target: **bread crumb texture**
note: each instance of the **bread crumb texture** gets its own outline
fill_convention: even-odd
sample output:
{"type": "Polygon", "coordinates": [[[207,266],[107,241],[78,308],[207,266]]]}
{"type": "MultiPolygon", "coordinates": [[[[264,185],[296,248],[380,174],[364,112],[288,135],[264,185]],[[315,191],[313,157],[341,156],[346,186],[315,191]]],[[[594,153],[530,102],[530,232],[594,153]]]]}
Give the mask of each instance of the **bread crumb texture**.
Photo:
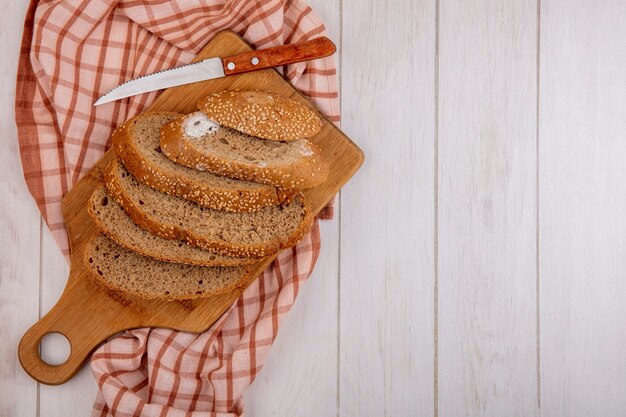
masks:
{"type": "Polygon", "coordinates": [[[103,234],[99,234],[88,243],[84,253],[84,262],[96,279],[109,288],[138,296],[144,298],[155,299],[178,300],[200,298],[228,292],[237,287],[246,277],[250,270],[245,267],[208,267],[167,262],[147,257],[125,249],[103,234]]]}
{"type": "Polygon", "coordinates": [[[109,237],[125,248],[141,254],[165,261],[206,266],[227,266],[248,265],[258,261],[253,258],[241,258],[226,256],[194,247],[183,241],[165,239],[152,234],[135,224],[116,200],[110,197],[104,186],[100,185],[93,193],[88,204],[88,210],[93,219],[102,231],[109,237]]]}
{"type": "Polygon", "coordinates": [[[116,130],[113,135],[113,147],[117,155],[123,160],[124,164],[134,177],[156,190],[193,201],[203,206],[219,210],[243,212],[259,210],[263,207],[280,204],[289,195],[273,187],[248,181],[243,181],[196,170],[176,163],[169,159],[163,154],[159,143],[161,126],[181,116],[177,113],[165,112],[154,112],[143,114],[129,120],[116,130]]]}
{"type": "Polygon", "coordinates": [[[300,139],[289,142],[280,142],[261,139],[224,126],[199,137],[189,137],[185,132],[184,126],[197,117],[196,112],[176,118],[161,128],[160,148],[164,155],[174,162],[201,172],[211,172],[215,174],[268,185],[287,190],[309,188],[319,185],[327,178],[329,169],[318,147],[307,139],[300,139]]]}
{"type": "Polygon", "coordinates": [[[134,222],[151,233],[166,239],[184,240],[194,246],[227,256],[261,258],[297,243],[311,226],[313,218],[302,194],[295,195],[289,203],[267,207],[255,212],[247,213],[229,212],[205,208],[191,201],[161,193],[150,188],[133,177],[118,160],[113,160],[105,172],[105,183],[108,193],[117,200],[134,222]]]}
{"type": "Polygon", "coordinates": [[[105,170],[103,184],[96,188],[87,203],[88,213],[101,231],[89,241],[83,254],[84,263],[98,281],[108,288],[148,299],[185,300],[227,293],[241,286],[259,259],[296,244],[311,227],[313,218],[305,197],[299,190],[319,185],[327,178],[329,169],[318,147],[308,139],[321,131],[322,121],[314,110],[289,98],[257,90],[235,90],[216,93],[199,101],[199,111],[186,115],[170,112],[149,112],[128,120],[113,133],[113,148],[117,156],[105,170]]]}

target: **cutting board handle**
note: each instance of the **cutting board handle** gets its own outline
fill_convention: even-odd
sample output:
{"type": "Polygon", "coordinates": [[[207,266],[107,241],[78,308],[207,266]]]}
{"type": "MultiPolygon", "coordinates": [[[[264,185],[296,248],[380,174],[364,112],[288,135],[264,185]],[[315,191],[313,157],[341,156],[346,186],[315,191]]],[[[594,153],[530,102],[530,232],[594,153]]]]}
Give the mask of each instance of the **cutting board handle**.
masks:
{"type": "MultiPolygon", "coordinates": [[[[52,385],[58,385],[64,383],[77,373],[84,362],[92,351],[102,342],[112,335],[122,330],[115,328],[115,324],[104,315],[99,315],[90,306],[98,296],[98,292],[87,289],[67,288],[53,308],[24,334],[19,344],[18,351],[19,361],[26,372],[35,379],[45,384],[52,385]],[[40,341],[48,333],[59,333],[66,337],[69,342],[71,351],[66,361],[58,365],[50,365],[43,360],[40,355],[40,341]]],[[[88,279],[74,279],[70,276],[69,282],[77,282],[79,286],[87,286],[88,279]]],[[[116,310],[114,302],[111,310],[116,310]]]]}

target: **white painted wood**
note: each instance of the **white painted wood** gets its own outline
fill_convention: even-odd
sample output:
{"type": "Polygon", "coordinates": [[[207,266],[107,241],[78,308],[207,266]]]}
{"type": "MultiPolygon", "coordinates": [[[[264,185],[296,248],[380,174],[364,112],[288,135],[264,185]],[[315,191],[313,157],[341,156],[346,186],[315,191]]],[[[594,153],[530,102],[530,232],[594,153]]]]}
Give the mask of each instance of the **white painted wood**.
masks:
{"type": "MultiPolygon", "coordinates": [[[[251,387],[245,392],[244,399],[247,417],[260,417],[276,415],[310,416],[313,409],[318,417],[333,417],[337,415],[338,385],[338,313],[339,229],[339,205],[337,200],[335,220],[320,222],[322,248],[318,262],[312,275],[303,287],[294,306],[280,329],[267,361],[251,387]]],[[[337,44],[338,50],[336,56],[338,63],[341,52],[340,0],[315,0],[308,2],[325,23],[331,39],[337,44]]]]}
{"type": "Polygon", "coordinates": [[[536,3],[532,0],[499,2],[453,0],[441,2],[439,25],[439,141],[438,256],[439,416],[533,416],[538,415],[536,345],[536,20],[536,3]]]}
{"type": "Polygon", "coordinates": [[[37,412],[37,383],[23,371],[18,361],[17,348],[21,335],[38,319],[39,307],[39,238],[40,215],[23,179],[14,120],[14,110],[16,67],[16,60],[19,52],[23,18],[26,12],[27,2],[1,2],[0,7],[0,98],[0,130],[3,138],[0,147],[0,324],[0,416],[35,416],[37,412]]]}
{"type": "Polygon", "coordinates": [[[542,415],[547,417],[626,416],[626,256],[626,19],[626,5],[622,1],[574,2],[542,2],[541,18],[539,175],[541,360],[541,395],[542,415]]]}
{"type": "MultiPolygon", "coordinates": [[[[97,386],[87,362],[76,376],[61,386],[52,386],[40,385],[40,417],[83,416],[90,415],[97,391],[97,386]]],[[[69,271],[69,267],[45,224],[42,229],[41,280],[41,308],[42,316],[50,310],[61,295],[67,281],[69,271]]],[[[64,346],[59,343],[42,343],[42,357],[54,359],[62,358],[65,352],[64,346]]]]}
{"type": "Polygon", "coordinates": [[[264,367],[253,384],[245,393],[246,416],[257,417],[280,415],[291,416],[310,416],[314,409],[315,416],[326,417],[337,416],[337,383],[338,373],[337,358],[338,346],[337,323],[338,221],[322,222],[322,249],[316,270],[301,289],[296,303],[282,325],[264,367]]]}
{"type": "Polygon", "coordinates": [[[430,416],[434,414],[434,218],[435,76],[435,1],[407,1],[392,3],[371,0],[343,0],[342,109],[344,131],[362,147],[366,155],[365,165],[342,191],[340,294],[340,415],[345,417],[414,416],[430,416]]]}

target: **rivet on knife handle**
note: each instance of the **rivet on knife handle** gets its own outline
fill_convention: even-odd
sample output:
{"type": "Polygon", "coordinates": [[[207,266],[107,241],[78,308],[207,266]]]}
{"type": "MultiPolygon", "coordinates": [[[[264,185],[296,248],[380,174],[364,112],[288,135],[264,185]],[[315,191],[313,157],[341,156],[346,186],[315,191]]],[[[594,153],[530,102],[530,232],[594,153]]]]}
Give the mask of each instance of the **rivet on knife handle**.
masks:
{"type": "Polygon", "coordinates": [[[253,71],[261,69],[270,68],[308,60],[326,57],[332,55],[336,50],[334,43],[325,37],[320,37],[312,40],[289,45],[285,45],[243,53],[222,59],[225,75],[229,75],[253,71]]]}

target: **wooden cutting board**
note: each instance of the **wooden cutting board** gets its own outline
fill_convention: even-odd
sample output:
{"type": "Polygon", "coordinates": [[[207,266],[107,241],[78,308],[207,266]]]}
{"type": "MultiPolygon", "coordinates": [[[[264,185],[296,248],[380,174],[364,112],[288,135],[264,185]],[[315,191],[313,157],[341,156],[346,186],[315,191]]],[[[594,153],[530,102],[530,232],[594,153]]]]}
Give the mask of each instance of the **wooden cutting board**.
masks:
{"type": "MultiPolygon", "coordinates": [[[[77,372],[90,353],[107,338],[123,330],[142,327],[162,327],[191,332],[201,332],[207,330],[228,308],[239,297],[241,290],[209,298],[191,301],[169,301],[147,300],[106,289],[97,283],[83,264],[82,255],[85,245],[99,231],[88,215],[86,206],[89,196],[100,180],[104,168],[114,155],[110,150],[63,199],[63,213],[69,235],[72,255],[68,282],[61,297],[51,311],[28,330],[21,339],[18,352],[21,365],[30,376],[43,383],[53,385],[65,383],[77,372]],[[53,332],[61,333],[70,341],[71,354],[65,363],[54,366],[44,363],[39,354],[39,342],[44,335],[53,332]]],[[[163,92],[150,107],[148,111],[174,111],[185,113],[197,110],[196,103],[199,98],[226,89],[260,89],[286,96],[310,106],[307,100],[274,70],[270,69],[171,88],[163,92]]],[[[323,117],[323,129],[314,139],[330,165],[330,176],[324,184],[306,191],[314,212],[318,213],[361,166],[364,160],[363,152],[343,133],[323,117]]],[[[215,36],[199,54],[195,60],[216,56],[223,57],[252,50],[251,46],[232,31],[224,31],[215,36]]],[[[259,261],[250,275],[245,278],[246,288],[274,258],[273,256],[259,261]]]]}

